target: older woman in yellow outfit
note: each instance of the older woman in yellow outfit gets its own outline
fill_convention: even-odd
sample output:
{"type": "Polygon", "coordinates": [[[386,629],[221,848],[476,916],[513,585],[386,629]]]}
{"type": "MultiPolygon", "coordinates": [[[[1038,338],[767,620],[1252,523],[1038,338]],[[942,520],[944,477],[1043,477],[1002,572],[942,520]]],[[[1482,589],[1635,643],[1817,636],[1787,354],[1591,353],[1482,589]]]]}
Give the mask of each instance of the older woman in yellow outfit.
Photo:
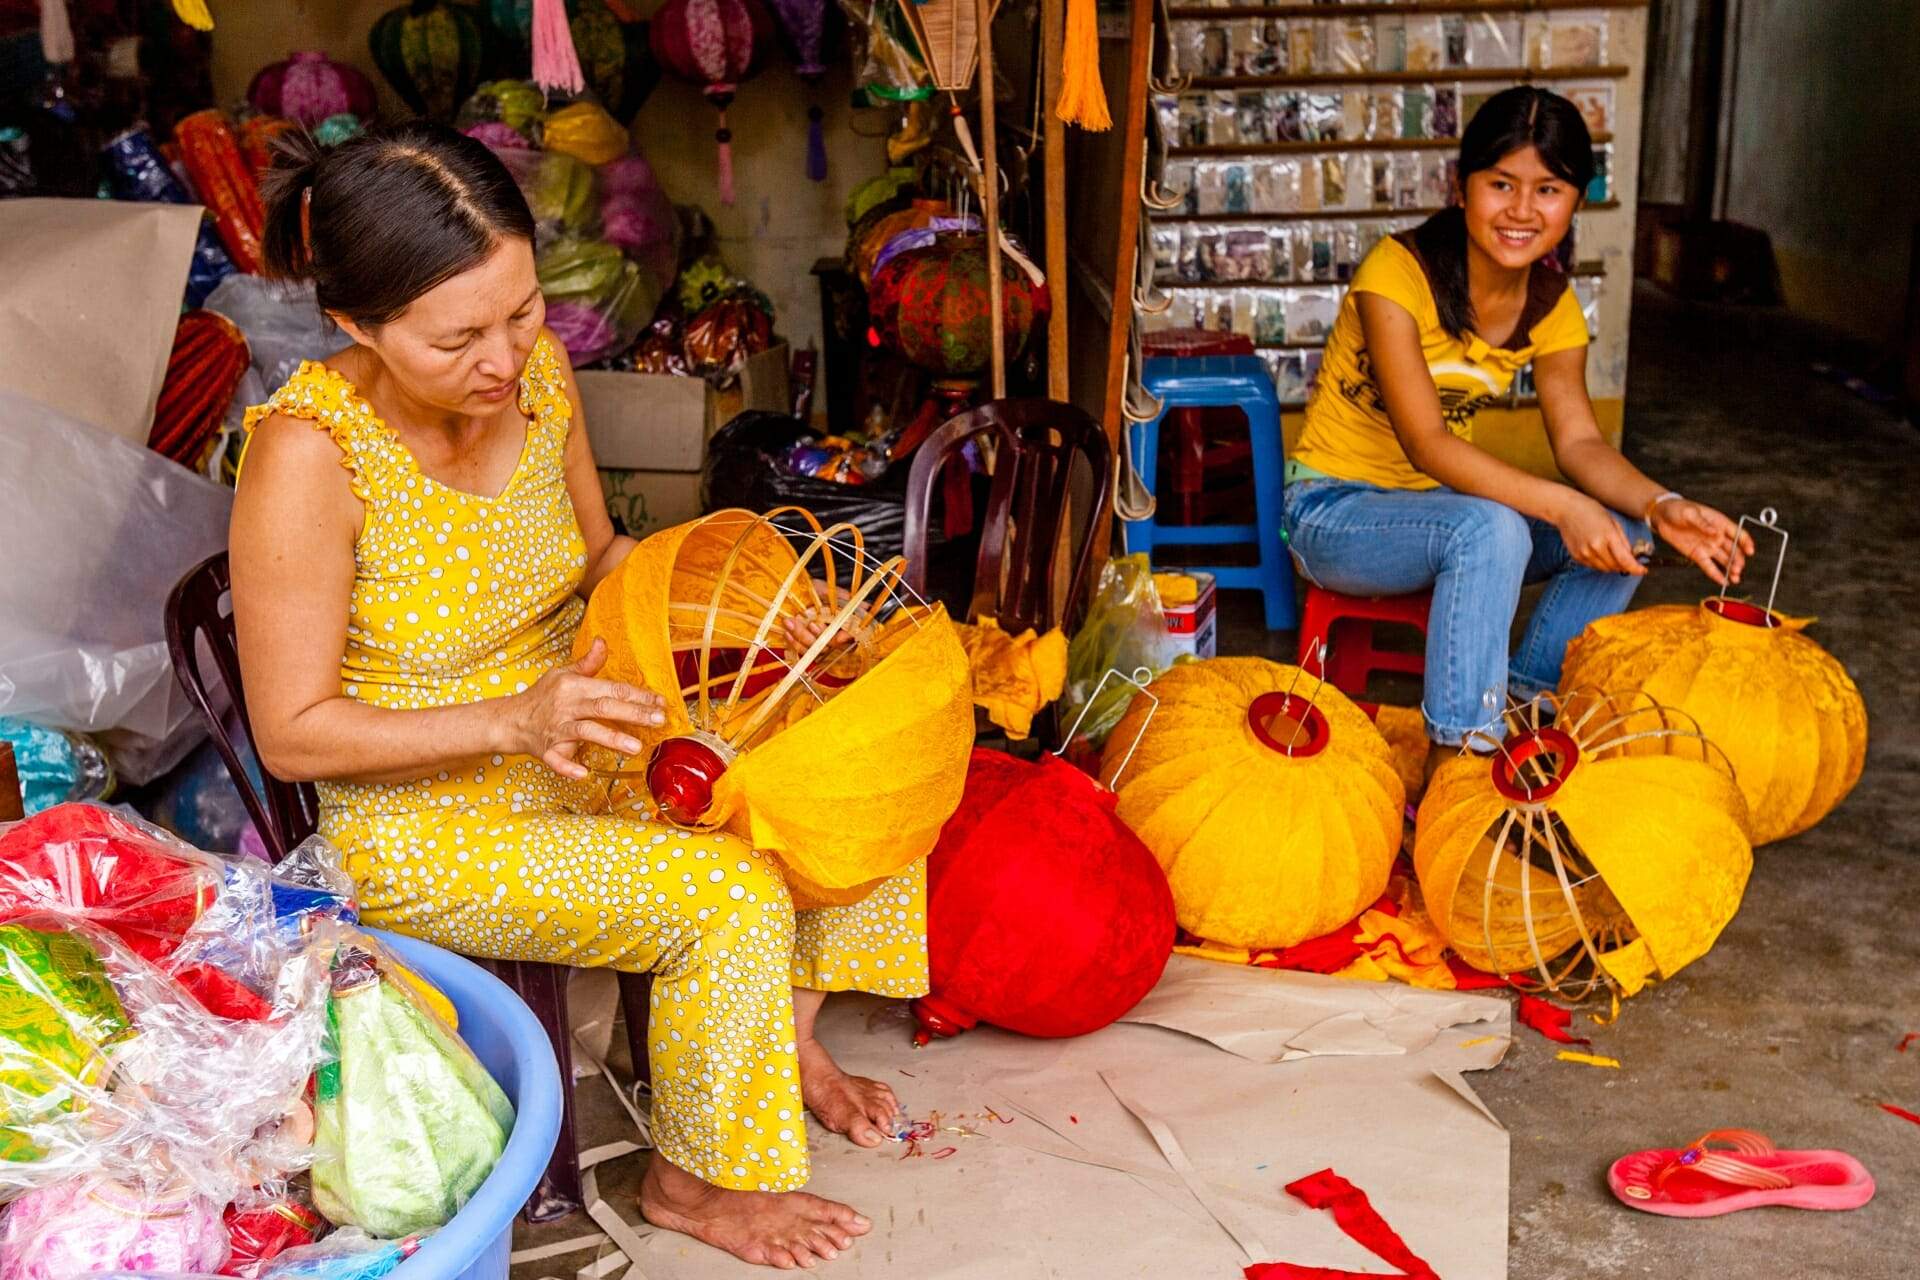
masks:
{"type": "Polygon", "coordinates": [[[777,866],[737,839],[624,817],[597,816],[578,752],[589,743],[632,754],[631,728],[662,723],[660,694],[597,678],[603,647],[568,663],[586,597],[635,545],[612,531],[581,419],[578,391],[564,350],[547,330],[534,268],[532,215],[505,168],[480,144],[442,127],[414,123],[364,136],[327,153],[301,139],[280,157],[270,178],[266,253],[276,275],[314,281],[319,302],[356,344],[321,363],[308,363],[246,421],[251,437],[231,527],[233,598],[252,725],[263,765],[282,779],[319,781],[322,831],[343,849],[367,919],[471,955],[653,972],[651,1028],[655,1153],[640,1191],[643,1215],[756,1263],[807,1268],[848,1248],[870,1225],[851,1208],[797,1191],[809,1175],[803,1105],[829,1129],[874,1146],[897,1104],[885,1085],[845,1076],[811,1035],[824,991],[854,988],[897,997],[926,992],[923,863],[856,905],[796,914],[777,866]]]}

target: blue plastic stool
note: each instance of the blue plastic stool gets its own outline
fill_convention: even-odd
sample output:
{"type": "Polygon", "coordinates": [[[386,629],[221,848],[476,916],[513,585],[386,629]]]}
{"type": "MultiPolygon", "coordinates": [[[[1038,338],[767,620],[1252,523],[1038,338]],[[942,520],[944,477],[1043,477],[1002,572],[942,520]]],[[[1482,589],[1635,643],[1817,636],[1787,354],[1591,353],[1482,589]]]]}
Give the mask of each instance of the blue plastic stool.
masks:
{"type": "Polygon", "coordinates": [[[1293,567],[1282,540],[1283,443],[1279,405],[1268,366],[1256,355],[1156,358],[1144,361],[1143,386],[1163,404],[1160,415],[1131,434],[1132,462],[1144,486],[1153,492],[1157,478],[1159,426],[1169,411],[1186,408],[1235,407],[1247,416],[1254,474],[1255,513],[1253,523],[1178,526],[1147,520],[1126,522],[1127,549],[1152,555],[1157,546],[1253,544],[1259,553],[1257,566],[1192,566],[1213,575],[1219,587],[1259,589],[1263,596],[1266,627],[1270,630],[1292,629],[1297,618],[1293,567]]]}

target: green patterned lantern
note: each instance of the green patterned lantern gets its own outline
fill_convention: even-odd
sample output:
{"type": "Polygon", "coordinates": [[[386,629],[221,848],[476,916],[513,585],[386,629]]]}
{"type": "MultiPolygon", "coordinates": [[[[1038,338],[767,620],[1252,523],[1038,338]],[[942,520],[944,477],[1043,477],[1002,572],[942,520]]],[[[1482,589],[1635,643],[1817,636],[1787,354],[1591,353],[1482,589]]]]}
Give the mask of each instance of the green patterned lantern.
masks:
{"type": "Polygon", "coordinates": [[[369,33],[369,45],[375,64],[400,97],[419,115],[447,122],[483,80],[489,61],[489,28],[477,10],[445,0],[411,0],[379,17],[369,33]]]}
{"type": "MultiPolygon", "coordinates": [[[[78,936],[62,932],[42,932],[11,923],[0,927],[0,1162],[33,1162],[49,1155],[49,1143],[79,1142],[81,1117],[91,1093],[103,1086],[108,1065],[105,1050],[129,1032],[127,1017],[96,952],[78,936]]],[[[0,1196],[12,1184],[0,1164],[0,1196]]]]}
{"type": "Polygon", "coordinates": [[[629,122],[661,79],[661,67],[653,57],[647,24],[623,22],[602,0],[580,0],[569,25],[584,78],[604,107],[620,122],[629,122]]]}
{"type": "MultiPolygon", "coordinates": [[[[893,349],[914,364],[949,382],[975,379],[991,362],[991,338],[987,248],[984,235],[973,233],[940,234],[931,245],[898,253],[874,273],[869,296],[873,343],[893,349]]],[[[1045,321],[1050,299],[1045,284],[1034,284],[1017,262],[1003,254],[1002,265],[1006,355],[1010,363],[1022,353],[1032,332],[1045,321]]]]}

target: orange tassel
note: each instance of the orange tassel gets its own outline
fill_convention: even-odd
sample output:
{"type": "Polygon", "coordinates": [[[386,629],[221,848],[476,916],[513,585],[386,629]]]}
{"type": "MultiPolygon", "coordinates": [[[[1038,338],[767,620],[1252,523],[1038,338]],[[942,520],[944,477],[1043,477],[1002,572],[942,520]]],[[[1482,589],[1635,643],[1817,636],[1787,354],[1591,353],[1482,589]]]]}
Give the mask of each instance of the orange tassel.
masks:
{"type": "Polygon", "coordinates": [[[1062,67],[1062,80],[1055,110],[1058,119],[1094,131],[1103,131],[1111,128],[1112,122],[1100,73],[1098,20],[1096,0],[1068,0],[1062,67]]]}

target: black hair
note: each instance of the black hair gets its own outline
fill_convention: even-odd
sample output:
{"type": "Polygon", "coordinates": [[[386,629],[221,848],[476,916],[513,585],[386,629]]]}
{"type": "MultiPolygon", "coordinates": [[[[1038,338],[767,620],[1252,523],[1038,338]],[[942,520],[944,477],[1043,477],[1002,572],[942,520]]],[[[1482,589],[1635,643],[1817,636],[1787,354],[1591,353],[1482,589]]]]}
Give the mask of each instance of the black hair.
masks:
{"type": "Polygon", "coordinates": [[[318,305],[366,328],[395,320],[417,298],[448,279],[484,261],[502,238],[534,238],[534,221],[526,201],[508,170],[482,143],[443,125],[412,121],[373,130],[328,149],[303,131],[289,131],[276,142],[274,162],[262,185],[266,209],[264,256],[269,276],[315,282],[318,305]]]}
{"type": "MultiPolygon", "coordinates": [[[[1581,198],[1596,170],[1591,136],[1579,109],[1564,96],[1532,86],[1516,86],[1491,96],[1466,124],[1460,147],[1456,180],[1462,193],[1469,175],[1495,167],[1503,157],[1531,145],[1549,171],[1570,184],[1581,198]]],[[[1416,228],[1410,235],[1432,285],[1441,326],[1456,339],[1474,327],[1475,319],[1468,286],[1466,225],[1462,205],[1454,203],[1416,228]]]]}

